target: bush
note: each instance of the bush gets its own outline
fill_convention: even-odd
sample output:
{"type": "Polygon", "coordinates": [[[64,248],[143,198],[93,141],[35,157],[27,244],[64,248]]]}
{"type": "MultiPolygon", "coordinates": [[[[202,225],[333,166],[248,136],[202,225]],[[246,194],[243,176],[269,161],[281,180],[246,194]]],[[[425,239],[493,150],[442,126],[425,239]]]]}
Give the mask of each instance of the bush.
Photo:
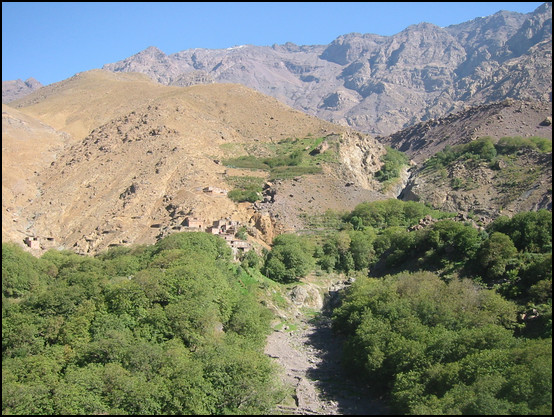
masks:
{"type": "Polygon", "coordinates": [[[509,236],[518,250],[524,252],[528,252],[547,253],[552,251],[552,212],[544,209],[537,211],[516,213],[511,219],[506,216],[499,217],[486,228],[489,233],[496,232],[500,232],[509,236]]]}
{"type": "Polygon", "coordinates": [[[396,199],[389,199],[380,201],[368,202],[362,203],[356,206],[352,212],[345,216],[345,220],[351,223],[358,230],[362,227],[367,227],[380,228],[394,226],[403,226],[407,227],[415,225],[424,217],[428,215],[438,218],[449,217],[451,214],[432,209],[428,207],[423,203],[410,201],[406,202],[396,199]]]}
{"type": "Polygon", "coordinates": [[[384,164],[381,168],[375,175],[375,177],[378,181],[383,182],[391,180],[399,177],[402,167],[408,164],[409,161],[407,156],[401,152],[397,150],[390,147],[386,147],[386,153],[381,159],[384,164]]]}
{"type": "Polygon", "coordinates": [[[498,232],[493,232],[483,244],[479,250],[478,256],[479,262],[484,271],[484,275],[490,280],[498,279],[503,277],[506,271],[507,266],[514,262],[518,252],[510,238],[505,234],[498,232]]]}
{"type": "Polygon", "coordinates": [[[552,141],[548,139],[539,137],[531,137],[527,138],[519,137],[502,137],[495,146],[499,153],[505,155],[514,154],[520,151],[526,150],[537,150],[545,153],[552,152],[552,141]]]}
{"type": "Polygon", "coordinates": [[[315,262],[313,256],[314,248],[304,239],[296,235],[290,234],[283,234],[274,239],[273,246],[266,259],[262,272],[269,278],[275,281],[285,283],[289,283],[297,281],[304,276],[314,268],[315,262]]]}
{"type": "Polygon", "coordinates": [[[233,201],[238,202],[249,202],[254,203],[260,199],[260,194],[256,191],[242,190],[236,189],[231,191],[227,194],[229,198],[233,201]]]}
{"type": "Polygon", "coordinates": [[[277,382],[278,377],[271,361],[263,351],[270,328],[271,312],[259,303],[253,292],[238,283],[235,266],[228,261],[228,246],[221,238],[202,233],[180,233],[168,236],[150,248],[114,249],[93,258],[51,250],[38,259],[9,245],[3,245],[3,281],[8,278],[10,297],[3,297],[2,362],[3,414],[59,415],[74,414],[130,414],[139,415],[242,414],[267,415],[284,395],[277,382]],[[134,276],[119,275],[133,270],[134,276]]]}
{"type": "Polygon", "coordinates": [[[385,276],[381,279],[359,278],[346,293],[342,305],[333,312],[333,328],[346,336],[343,359],[352,373],[389,394],[399,414],[551,414],[551,339],[531,340],[513,337],[517,307],[491,290],[480,289],[468,280],[453,280],[447,284],[429,272],[385,276]]]}
{"type": "Polygon", "coordinates": [[[41,274],[38,260],[30,254],[17,245],[12,243],[2,243],[2,288],[3,296],[8,297],[19,297],[38,287],[41,283],[41,274]]]}

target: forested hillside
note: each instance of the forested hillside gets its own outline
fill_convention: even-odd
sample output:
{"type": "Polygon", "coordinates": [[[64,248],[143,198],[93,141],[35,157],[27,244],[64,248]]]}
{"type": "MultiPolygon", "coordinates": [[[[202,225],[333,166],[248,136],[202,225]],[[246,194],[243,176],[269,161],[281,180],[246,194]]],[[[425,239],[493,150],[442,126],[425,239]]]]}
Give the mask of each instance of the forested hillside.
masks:
{"type": "Polygon", "coordinates": [[[277,236],[270,251],[248,252],[235,263],[224,239],[207,233],[175,233],[151,245],[112,248],[91,258],[52,249],[37,259],[13,244],[3,244],[2,257],[3,292],[3,414],[270,414],[288,393],[263,349],[273,315],[265,301],[268,294],[275,298],[292,284],[300,284],[307,275],[324,280],[330,274],[347,276],[354,284],[344,290],[333,313],[333,330],[346,338],[343,364],[353,378],[360,380],[360,390],[368,384],[377,390],[361,394],[383,396],[398,414],[551,414],[552,304],[552,212],[543,210],[499,218],[485,227],[475,221],[432,209],[421,203],[389,200],[359,204],[352,212],[312,216],[312,230],[277,236]]]}
{"type": "MultiPolygon", "coordinates": [[[[391,405],[401,414],[551,414],[552,400],[552,213],[546,210],[519,213],[512,217],[501,216],[485,227],[468,218],[433,210],[420,203],[390,200],[361,204],[344,216],[335,215],[335,230],[317,238],[320,243],[311,248],[315,262],[325,271],[341,271],[358,279],[345,293],[341,305],[333,313],[333,326],[336,332],[347,337],[343,361],[351,373],[389,397],[391,405]]],[[[295,248],[294,254],[308,254],[313,235],[278,240],[266,263],[266,273],[286,281],[303,273],[299,266],[309,267],[310,258],[304,259],[286,252],[286,248],[295,248]]]]}
{"type": "Polygon", "coordinates": [[[257,302],[252,291],[241,282],[239,268],[230,262],[232,252],[223,239],[204,233],[174,234],[154,245],[108,251],[94,258],[81,256],[65,251],[49,251],[38,260],[11,243],[2,245],[3,313],[2,340],[3,414],[178,414],[266,414],[280,397],[279,385],[269,358],[262,354],[271,314],[257,302]]]}

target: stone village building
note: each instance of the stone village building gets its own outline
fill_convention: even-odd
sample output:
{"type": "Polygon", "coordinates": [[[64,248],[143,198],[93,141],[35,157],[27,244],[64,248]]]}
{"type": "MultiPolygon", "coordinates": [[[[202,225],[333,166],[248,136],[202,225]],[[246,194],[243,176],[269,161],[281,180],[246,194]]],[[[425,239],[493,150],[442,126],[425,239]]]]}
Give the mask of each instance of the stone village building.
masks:
{"type": "MultiPolygon", "coordinates": [[[[252,245],[248,241],[240,239],[235,236],[240,227],[240,223],[236,221],[226,218],[228,219],[220,219],[213,222],[211,226],[205,227],[205,232],[221,236],[228,243],[232,250],[235,258],[238,258],[241,253],[245,253],[252,249],[252,245]]],[[[186,217],[184,224],[185,226],[191,229],[204,230],[204,222],[196,217],[186,217]]]]}

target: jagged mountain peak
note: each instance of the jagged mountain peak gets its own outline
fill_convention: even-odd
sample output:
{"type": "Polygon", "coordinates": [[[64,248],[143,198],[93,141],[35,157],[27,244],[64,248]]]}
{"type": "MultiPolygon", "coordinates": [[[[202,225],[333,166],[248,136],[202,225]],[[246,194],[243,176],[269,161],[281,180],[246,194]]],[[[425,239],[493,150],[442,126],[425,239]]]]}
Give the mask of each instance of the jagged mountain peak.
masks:
{"type": "Polygon", "coordinates": [[[147,55],[155,57],[165,57],[166,55],[165,53],[155,46],[150,46],[136,54],[137,55],[147,55]]]}
{"type": "Polygon", "coordinates": [[[144,72],[156,81],[170,85],[188,85],[192,83],[223,82],[241,83],[278,99],[293,107],[313,115],[375,135],[387,135],[417,122],[460,110],[464,104],[477,105],[498,100],[506,92],[504,86],[493,80],[508,77],[513,72],[513,77],[526,81],[507,82],[511,85],[509,96],[513,98],[543,100],[550,92],[538,92],[545,87],[543,69],[552,64],[546,52],[518,63],[520,68],[514,71],[512,59],[525,56],[539,44],[552,38],[551,19],[551,4],[545,4],[528,14],[504,11],[443,28],[427,22],[415,24],[392,36],[353,32],[339,36],[327,45],[298,46],[291,43],[269,47],[243,46],[217,50],[202,49],[186,50],[158,59],[135,56],[103,67],[108,70],[144,72]],[[346,95],[350,98],[339,103],[328,98],[346,95]]]}

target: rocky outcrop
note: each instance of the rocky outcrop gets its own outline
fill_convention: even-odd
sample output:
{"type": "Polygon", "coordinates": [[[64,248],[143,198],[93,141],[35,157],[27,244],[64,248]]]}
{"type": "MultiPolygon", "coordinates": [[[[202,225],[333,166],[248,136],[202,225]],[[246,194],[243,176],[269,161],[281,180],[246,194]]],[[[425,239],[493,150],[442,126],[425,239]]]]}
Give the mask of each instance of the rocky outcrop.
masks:
{"type": "Polygon", "coordinates": [[[415,172],[400,196],[404,201],[422,201],[438,209],[450,212],[472,213],[488,221],[502,215],[510,216],[519,212],[543,209],[552,210],[552,155],[532,151],[515,156],[508,166],[499,165],[492,167],[487,162],[471,163],[462,161],[451,164],[444,169],[427,171],[421,168],[415,172]]]}

